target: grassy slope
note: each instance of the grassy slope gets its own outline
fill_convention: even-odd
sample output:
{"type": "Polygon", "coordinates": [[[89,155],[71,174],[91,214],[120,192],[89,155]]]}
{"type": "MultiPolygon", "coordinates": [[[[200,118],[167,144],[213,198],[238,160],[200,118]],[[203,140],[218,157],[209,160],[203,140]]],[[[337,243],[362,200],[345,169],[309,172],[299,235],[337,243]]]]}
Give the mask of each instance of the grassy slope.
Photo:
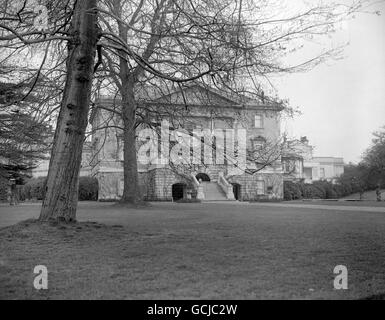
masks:
{"type": "MultiPolygon", "coordinates": [[[[289,205],[292,204],[316,205],[329,206],[344,206],[363,207],[383,207],[385,208],[385,201],[378,202],[376,201],[348,201],[336,200],[338,201],[330,200],[294,200],[290,201],[285,201],[284,203],[289,205]]],[[[385,213],[385,209],[384,210],[385,213]]]]}
{"type": "MultiPolygon", "coordinates": [[[[372,191],[368,191],[364,192],[362,200],[368,200],[375,201],[377,198],[376,191],[374,190],[372,191]]],[[[343,198],[344,199],[360,199],[360,197],[359,193],[356,193],[343,198]]],[[[385,190],[381,190],[381,197],[384,202],[385,199],[385,190]]]]}

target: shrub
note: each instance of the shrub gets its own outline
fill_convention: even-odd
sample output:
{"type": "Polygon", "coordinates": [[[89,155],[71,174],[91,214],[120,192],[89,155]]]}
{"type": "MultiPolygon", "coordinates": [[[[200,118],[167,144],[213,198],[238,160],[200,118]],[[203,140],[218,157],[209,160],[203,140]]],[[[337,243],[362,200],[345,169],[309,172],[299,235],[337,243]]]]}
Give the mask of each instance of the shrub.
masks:
{"type": "Polygon", "coordinates": [[[321,181],[316,181],[314,182],[313,182],[312,186],[316,188],[318,190],[314,190],[313,188],[312,192],[314,192],[316,196],[316,198],[325,199],[327,199],[327,182],[321,181]]]}
{"type": "Polygon", "coordinates": [[[301,194],[301,190],[299,184],[294,183],[290,181],[285,181],[284,184],[284,199],[287,200],[294,200],[301,199],[302,195],[301,194]]]}
{"type": "Polygon", "coordinates": [[[312,184],[304,184],[303,189],[303,195],[302,193],[303,198],[310,199],[323,199],[325,196],[325,192],[318,187],[312,184]]]}
{"type": "Polygon", "coordinates": [[[341,184],[335,184],[334,186],[333,184],[333,189],[336,195],[336,198],[338,198],[345,197],[343,196],[349,195],[348,189],[345,187],[348,187],[341,184]]]}
{"type": "Polygon", "coordinates": [[[351,194],[356,192],[357,188],[350,183],[351,182],[341,181],[335,185],[330,182],[324,181],[316,181],[312,184],[285,182],[284,185],[284,200],[291,200],[303,198],[312,199],[337,199],[351,194]]]}
{"type": "Polygon", "coordinates": [[[27,181],[28,182],[24,185],[23,185],[20,191],[20,198],[23,199],[34,199],[41,200],[44,198],[45,192],[46,177],[39,177],[37,178],[33,178],[27,181]]]}
{"type": "Polygon", "coordinates": [[[349,195],[353,193],[353,189],[351,183],[347,182],[343,182],[339,184],[341,187],[341,191],[342,189],[343,196],[345,196],[349,195]]]}
{"type": "Polygon", "coordinates": [[[318,182],[314,182],[314,185],[323,192],[323,195],[322,199],[335,199],[343,196],[343,192],[339,192],[336,190],[341,190],[334,187],[337,185],[333,185],[331,182],[323,181],[316,181],[318,182]]]}
{"type": "Polygon", "coordinates": [[[9,186],[8,184],[8,180],[2,177],[0,177],[0,201],[7,201],[8,197],[8,190],[9,186]]]}
{"type": "Polygon", "coordinates": [[[80,177],[79,180],[79,192],[78,196],[80,201],[86,201],[84,200],[92,201],[96,201],[98,198],[98,181],[96,178],[92,177],[80,177]]]}
{"type": "MultiPolygon", "coordinates": [[[[20,200],[31,199],[43,200],[45,193],[46,177],[31,178],[26,184],[21,187],[19,195],[20,200]]],[[[98,182],[96,178],[88,177],[79,177],[79,191],[78,196],[80,201],[88,200],[95,201],[98,199],[98,182]]]]}

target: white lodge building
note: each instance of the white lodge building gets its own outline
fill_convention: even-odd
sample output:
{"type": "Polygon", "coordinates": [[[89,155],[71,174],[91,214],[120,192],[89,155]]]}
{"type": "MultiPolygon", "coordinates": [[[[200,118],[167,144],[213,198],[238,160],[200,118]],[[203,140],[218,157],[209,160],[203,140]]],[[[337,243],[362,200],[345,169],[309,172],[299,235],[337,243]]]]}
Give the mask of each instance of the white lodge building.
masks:
{"type": "MultiPolygon", "coordinates": [[[[171,149],[177,145],[181,148],[179,155],[184,154],[198,161],[172,165],[158,161],[162,155],[156,152],[150,163],[138,161],[139,178],[144,199],[154,201],[174,201],[184,198],[196,198],[204,200],[237,200],[281,199],[283,195],[283,176],[281,159],[275,161],[270,165],[252,174],[242,170],[240,163],[242,156],[241,142],[235,142],[228,138],[228,132],[244,132],[246,151],[258,148],[265,141],[278,141],[280,134],[280,114],[282,107],[277,104],[263,102],[244,97],[228,97],[216,90],[194,85],[181,91],[177,91],[150,100],[138,102],[141,118],[146,119],[145,123],[157,124],[152,132],[159,132],[160,124],[166,120],[169,122],[170,131],[166,133],[169,140],[168,156],[171,149]],[[176,141],[181,137],[180,132],[194,140],[192,134],[203,129],[204,135],[195,139],[194,149],[189,145],[185,147],[176,141]],[[217,134],[223,136],[224,146],[221,150],[217,134]],[[216,132],[214,139],[209,135],[216,132]]],[[[99,180],[99,201],[120,199],[123,191],[123,147],[122,132],[119,126],[121,122],[107,110],[115,107],[113,99],[101,98],[96,102],[90,121],[94,132],[92,137],[93,163],[92,175],[99,180]]],[[[144,154],[152,154],[160,149],[159,144],[166,139],[163,133],[140,141],[141,132],[147,126],[140,124],[137,129],[137,148],[138,152],[146,144],[155,143],[156,147],[144,154]]],[[[247,168],[256,169],[258,165],[254,162],[244,161],[247,168]]]]}
{"type": "Polygon", "coordinates": [[[292,181],[296,182],[301,181],[305,183],[312,183],[316,181],[327,181],[335,183],[340,176],[344,173],[344,158],[328,156],[316,157],[313,154],[314,147],[310,145],[307,137],[302,137],[298,140],[293,140],[288,142],[288,150],[283,152],[282,158],[284,174],[284,181],[292,181]]]}

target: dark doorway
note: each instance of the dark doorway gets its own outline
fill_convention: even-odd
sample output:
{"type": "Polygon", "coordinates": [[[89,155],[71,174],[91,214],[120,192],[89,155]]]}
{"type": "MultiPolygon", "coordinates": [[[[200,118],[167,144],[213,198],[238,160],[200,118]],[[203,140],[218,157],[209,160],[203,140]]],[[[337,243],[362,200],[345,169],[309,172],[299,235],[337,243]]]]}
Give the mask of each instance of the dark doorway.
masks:
{"type": "Polygon", "coordinates": [[[205,182],[210,182],[210,179],[208,175],[204,173],[198,173],[196,176],[196,178],[199,182],[200,180],[200,179],[205,182]]]}
{"type": "Polygon", "coordinates": [[[182,183],[178,183],[173,185],[172,186],[172,195],[173,201],[176,201],[184,198],[184,196],[186,185],[182,183]]]}
{"type": "Polygon", "coordinates": [[[240,200],[241,194],[241,185],[237,183],[233,183],[232,186],[233,184],[233,190],[234,196],[236,200],[240,200]]]}

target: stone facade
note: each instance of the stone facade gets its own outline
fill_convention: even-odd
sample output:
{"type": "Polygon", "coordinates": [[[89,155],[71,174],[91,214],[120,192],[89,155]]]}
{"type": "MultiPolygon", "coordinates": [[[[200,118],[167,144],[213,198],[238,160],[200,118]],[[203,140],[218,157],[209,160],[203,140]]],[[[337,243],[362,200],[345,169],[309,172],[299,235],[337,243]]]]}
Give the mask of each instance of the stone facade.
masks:
{"type": "Polygon", "coordinates": [[[233,176],[228,179],[230,183],[235,183],[240,185],[240,195],[238,196],[238,200],[243,201],[261,200],[272,199],[283,199],[283,184],[282,175],[277,173],[261,173],[250,176],[252,175],[246,174],[233,176]],[[258,194],[258,183],[263,181],[263,185],[265,190],[263,194],[258,194]]]}
{"type": "MultiPolygon", "coordinates": [[[[243,97],[232,97],[226,96],[217,91],[197,86],[192,86],[182,92],[175,92],[146,102],[147,110],[153,108],[157,110],[156,115],[148,115],[150,120],[158,122],[167,118],[174,130],[185,130],[189,132],[198,128],[213,130],[246,129],[246,146],[248,151],[255,147],[255,140],[261,139],[274,141],[280,137],[280,112],[282,108],[276,104],[263,102],[243,97]]],[[[221,163],[214,155],[212,163],[181,166],[177,168],[150,162],[146,164],[138,163],[138,168],[142,194],[146,200],[157,201],[172,201],[177,193],[184,198],[197,197],[198,191],[196,182],[193,177],[200,173],[206,175],[211,182],[218,182],[220,175],[229,183],[233,185],[237,200],[279,199],[283,198],[283,184],[282,165],[280,159],[261,170],[256,170],[254,174],[246,173],[227,160],[221,163]]],[[[121,133],[118,127],[120,120],[115,118],[111,118],[111,113],[107,110],[117,103],[111,99],[103,98],[98,101],[91,117],[91,124],[94,129],[106,126],[107,121],[113,122],[115,126],[100,130],[96,130],[92,138],[92,144],[94,152],[92,173],[99,180],[99,200],[118,200],[123,193],[123,168],[122,164],[123,156],[121,133]]],[[[255,167],[255,163],[248,163],[247,166],[255,167]]],[[[138,142],[138,147],[144,142],[138,142]]]]}

